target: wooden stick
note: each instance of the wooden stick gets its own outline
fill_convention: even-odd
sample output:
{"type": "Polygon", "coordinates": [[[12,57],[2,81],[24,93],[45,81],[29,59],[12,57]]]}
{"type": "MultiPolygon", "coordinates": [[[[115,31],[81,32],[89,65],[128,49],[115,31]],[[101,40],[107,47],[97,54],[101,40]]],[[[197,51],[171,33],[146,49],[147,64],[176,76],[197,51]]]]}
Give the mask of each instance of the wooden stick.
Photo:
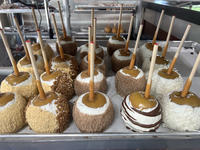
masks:
{"type": "Polygon", "coordinates": [[[173,14],[171,21],[168,33],[166,41],[166,44],[163,51],[162,57],[165,58],[168,47],[171,34],[171,33],[173,26],[175,18],[175,17],[173,14]]]}
{"type": "Polygon", "coordinates": [[[157,36],[160,26],[164,12],[164,10],[162,10],[158,23],[154,36],[152,44],[153,46],[155,44],[157,36]]]}
{"type": "Polygon", "coordinates": [[[140,39],[142,33],[143,25],[141,24],[138,32],[137,39],[135,45],[134,52],[133,52],[131,61],[129,67],[129,69],[133,69],[135,61],[136,55],[137,50],[140,39]]]}
{"type": "Polygon", "coordinates": [[[94,42],[91,42],[91,52],[90,50],[91,56],[90,71],[90,81],[89,96],[89,100],[92,101],[94,100],[94,58],[95,44],[94,42]]]}
{"type": "Polygon", "coordinates": [[[91,9],[91,36],[92,36],[91,40],[93,41],[93,40],[94,36],[93,38],[94,28],[94,9],[91,9]]]}
{"type": "Polygon", "coordinates": [[[117,37],[121,36],[120,35],[121,21],[122,16],[122,12],[123,4],[121,4],[120,9],[119,22],[118,26],[117,37]]]}
{"type": "Polygon", "coordinates": [[[199,53],[194,65],[190,74],[187,80],[187,82],[186,82],[182,92],[181,93],[181,97],[186,97],[189,90],[191,86],[193,78],[195,74],[197,69],[200,62],[200,53],[199,53]]]}
{"type": "Polygon", "coordinates": [[[93,41],[95,44],[94,43],[95,47],[94,58],[96,61],[96,28],[97,18],[94,18],[94,22],[93,35],[93,41]]]}
{"type": "Polygon", "coordinates": [[[12,53],[9,46],[8,42],[2,29],[0,29],[0,33],[3,40],[5,46],[10,60],[12,64],[14,70],[14,74],[17,76],[21,75],[19,73],[19,71],[16,64],[15,60],[12,55],[12,53]]]}
{"type": "Polygon", "coordinates": [[[39,29],[36,17],[34,9],[34,7],[31,7],[33,15],[36,28],[36,31],[39,30],[39,29]]]}
{"type": "Polygon", "coordinates": [[[149,75],[146,88],[145,93],[145,98],[148,99],[150,94],[151,84],[152,76],[154,68],[156,57],[158,48],[158,44],[155,43],[154,46],[153,51],[152,58],[151,62],[150,67],[149,75]]]}
{"type": "Polygon", "coordinates": [[[51,75],[50,70],[47,58],[44,48],[44,46],[41,34],[40,30],[37,30],[37,32],[40,43],[42,53],[45,65],[45,68],[47,75],[50,75],[50,73],[51,75]]]}
{"type": "Polygon", "coordinates": [[[54,27],[56,33],[58,45],[59,46],[59,50],[61,57],[61,59],[65,59],[65,58],[62,46],[61,45],[59,36],[58,32],[55,18],[54,14],[52,14],[52,16],[54,27]]]}
{"type": "Polygon", "coordinates": [[[125,47],[125,50],[123,51],[127,52],[128,50],[129,42],[132,29],[133,20],[134,18],[134,14],[133,16],[132,14],[130,23],[129,28],[128,35],[125,47]]]}
{"type": "Polygon", "coordinates": [[[66,32],[64,24],[61,10],[60,3],[61,2],[57,1],[59,9],[60,17],[61,17],[61,21],[62,25],[63,33],[64,38],[67,38],[66,32]]]}
{"type": "Polygon", "coordinates": [[[88,28],[88,75],[90,75],[90,58],[91,54],[90,56],[91,46],[91,39],[92,39],[91,35],[91,31],[92,29],[90,25],[88,28]]]}
{"type": "Polygon", "coordinates": [[[28,53],[27,47],[22,34],[21,30],[19,26],[19,24],[16,17],[13,17],[18,31],[20,37],[23,45],[24,45],[25,55],[26,53],[27,60],[30,60],[30,57],[28,53]]]}
{"type": "Polygon", "coordinates": [[[28,49],[31,60],[31,63],[33,67],[34,72],[36,79],[36,81],[40,97],[41,98],[45,98],[45,93],[42,87],[38,71],[36,64],[35,58],[33,52],[30,40],[27,40],[26,42],[28,49]]]}
{"type": "Polygon", "coordinates": [[[178,50],[177,50],[173,59],[168,69],[167,74],[170,75],[171,75],[171,73],[173,69],[179,54],[183,44],[186,38],[191,27],[190,23],[187,27],[185,32],[183,36],[180,44],[179,45],[178,50]]]}

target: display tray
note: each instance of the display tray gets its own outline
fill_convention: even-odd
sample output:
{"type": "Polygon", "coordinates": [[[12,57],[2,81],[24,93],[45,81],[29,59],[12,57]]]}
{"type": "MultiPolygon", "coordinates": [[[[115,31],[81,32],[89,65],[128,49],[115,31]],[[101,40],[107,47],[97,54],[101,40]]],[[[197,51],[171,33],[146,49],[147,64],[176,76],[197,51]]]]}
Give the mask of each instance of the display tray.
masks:
{"type": "MultiPolygon", "coordinates": [[[[90,139],[119,139],[132,138],[130,139],[139,138],[145,139],[154,138],[187,139],[200,138],[200,131],[190,132],[176,132],[164,127],[162,123],[159,128],[154,132],[133,132],[127,129],[123,121],[120,113],[121,103],[124,98],[118,95],[115,90],[115,73],[111,71],[111,58],[108,54],[105,47],[103,47],[104,51],[104,59],[107,65],[107,73],[106,77],[108,86],[106,93],[111,99],[114,107],[115,113],[115,117],[111,125],[102,133],[90,133],[92,134],[85,133],[81,133],[76,126],[74,122],[72,116],[67,128],[63,133],[57,134],[38,134],[31,130],[30,130],[28,126],[24,126],[21,130],[14,134],[0,134],[0,142],[11,141],[21,141],[44,140],[42,141],[51,140],[57,141],[68,140],[81,139],[85,140],[90,139]]],[[[200,50],[200,46],[197,42],[187,41],[184,44],[176,63],[175,67],[185,80],[186,81],[191,71],[193,65],[197,57],[200,50]]],[[[192,91],[200,96],[199,88],[200,82],[200,66],[199,66],[195,75],[193,81],[190,91],[192,91]]],[[[169,46],[166,57],[169,59],[172,59],[179,45],[180,41],[170,41],[169,46]]],[[[56,55],[55,44],[55,39],[53,40],[49,40],[45,41],[54,49],[56,55]]],[[[75,96],[69,101],[72,111],[74,101],[78,98],[75,96]]],[[[134,44],[135,46],[135,41],[130,41],[130,50],[133,50],[134,44]]],[[[159,41],[158,40],[158,44],[163,47],[165,46],[165,42],[159,41]]],[[[101,45],[105,46],[107,42],[105,41],[103,42],[97,42],[101,45]]],[[[79,53],[80,46],[76,56],[80,63],[79,53]]],[[[139,45],[146,43],[148,41],[141,41],[139,45]]],[[[79,46],[82,43],[77,42],[79,46]]]]}

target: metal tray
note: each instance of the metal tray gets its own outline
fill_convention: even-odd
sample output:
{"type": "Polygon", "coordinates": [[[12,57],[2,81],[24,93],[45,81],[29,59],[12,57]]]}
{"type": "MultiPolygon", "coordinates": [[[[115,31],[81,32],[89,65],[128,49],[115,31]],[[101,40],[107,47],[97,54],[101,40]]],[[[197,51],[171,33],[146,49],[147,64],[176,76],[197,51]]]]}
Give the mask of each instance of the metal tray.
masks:
{"type": "MultiPolygon", "coordinates": [[[[159,128],[156,132],[142,133],[134,132],[127,130],[119,112],[123,98],[118,95],[115,90],[115,83],[114,85],[115,73],[109,70],[111,70],[110,56],[107,53],[106,48],[104,46],[105,53],[104,61],[106,61],[108,70],[107,77],[108,85],[108,89],[106,93],[112,100],[115,111],[115,117],[112,125],[107,128],[103,133],[93,133],[95,134],[82,133],[78,130],[71,118],[68,128],[63,133],[59,134],[37,134],[26,126],[17,133],[13,134],[0,134],[0,143],[9,143],[13,142],[20,147],[19,143],[32,143],[36,142],[39,143],[44,142],[48,143],[53,141],[54,142],[61,142],[64,146],[66,143],[65,142],[78,149],[94,149],[97,147],[94,145],[104,144],[99,147],[101,149],[108,148],[112,149],[135,148],[164,148],[177,147],[175,148],[188,147],[192,148],[196,147],[200,147],[200,143],[196,141],[200,139],[200,131],[192,132],[175,132],[161,126],[159,128]],[[175,141],[183,142],[179,146],[175,141]],[[82,147],[80,147],[76,144],[82,144],[82,147]],[[141,144],[145,141],[146,143],[145,145],[141,144]],[[116,145],[112,142],[117,142],[116,145]],[[154,143],[156,145],[151,145],[154,143]]],[[[181,74],[185,81],[186,81],[190,73],[190,72],[200,50],[200,45],[196,42],[190,41],[186,41],[183,46],[175,66],[181,74]]],[[[194,78],[193,83],[190,90],[200,96],[199,90],[200,80],[200,66],[199,66],[194,78]]],[[[169,49],[167,53],[167,58],[172,59],[179,45],[180,41],[170,41],[169,45],[169,49]]],[[[55,39],[53,40],[46,40],[55,51],[55,39]]],[[[130,46],[132,51],[136,41],[130,41],[130,46]]],[[[107,45],[107,41],[99,41],[98,43],[103,46],[107,45]]],[[[164,47],[165,42],[161,41],[156,41],[160,46],[164,47]]],[[[75,97],[69,102],[72,107],[74,101],[76,100],[77,96],[73,96],[75,97]]],[[[76,42],[80,45],[84,44],[88,41],[81,41],[76,42]]],[[[76,56],[80,63],[79,51],[76,56]]],[[[148,41],[140,41],[140,46],[148,41]]],[[[45,146],[50,147],[51,144],[45,146]]]]}

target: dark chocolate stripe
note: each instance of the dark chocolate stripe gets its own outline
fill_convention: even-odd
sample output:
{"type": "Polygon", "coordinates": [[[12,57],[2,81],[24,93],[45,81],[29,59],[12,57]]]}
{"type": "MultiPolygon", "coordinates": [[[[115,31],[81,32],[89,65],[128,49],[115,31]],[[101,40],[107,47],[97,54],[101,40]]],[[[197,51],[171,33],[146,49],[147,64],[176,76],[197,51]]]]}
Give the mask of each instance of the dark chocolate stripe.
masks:
{"type": "MultiPolygon", "coordinates": [[[[158,104],[159,105],[155,108],[157,109],[153,109],[155,110],[149,112],[145,112],[138,110],[135,108],[133,107],[128,109],[132,111],[133,110],[136,112],[145,116],[153,116],[151,117],[159,115],[162,113],[161,110],[160,104],[156,98],[156,100],[158,104]]],[[[125,102],[125,101],[127,97],[127,95],[123,101],[125,102]]]]}

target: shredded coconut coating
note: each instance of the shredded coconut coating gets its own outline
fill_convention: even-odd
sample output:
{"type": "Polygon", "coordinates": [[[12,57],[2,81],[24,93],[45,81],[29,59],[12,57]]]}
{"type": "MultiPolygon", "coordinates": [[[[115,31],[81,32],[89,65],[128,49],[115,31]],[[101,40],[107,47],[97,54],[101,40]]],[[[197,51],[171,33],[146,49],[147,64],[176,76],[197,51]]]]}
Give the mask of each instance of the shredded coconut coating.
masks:
{"type": "Polygon", "coordinates": [[[56,79],[57,80],[53,82],[55,83],[51,86],[51,90],[56,92],[60,93],[65,96],[65,97],[68,101],[72,98],[74,94],[74,90],[73,81],[67,73],[63,73],[59,75],[58,75],[56,79]]]}
{"type": "MultiPolygon", "coordinates": [[[[162,106],[162,96],[165,94],[172,93],[170,92],[182,90],[184,85],[184,81],[181,75],[174,69],[173,71],[175,71],[179,76],[178,78],[172,79],[167,79],[159,76],[158,73],[161,70],[156,70],[153,72],[152,79],[151,91],[150,91],[152,94],[153,95],[158,99],[162,106]]],[[[148,73],[150,72],[147,72],[146,75],[146,77],[148,77],[148,73]]],[[[167,69],[167,67],[163,67],[166,69],[167,69]]]]}
{"type": "Polygon", "coordinates": [[[190,106],[186,105],[180,105],[176,104],[173,102],[170,101],[172,100],[168,97],[171,93],[164,95],[162,100],[163,104],[162,106],[163,118],[163,122],[164,122],[163,126],[178,131],[195,131],[200,129],[200,107],[196,107],[194,108],[190,106]]]}
{"type": "Polygon", "coordinates": [[[14,94],[16,95],[16,99],[15,103],[6,108],[1,111],[0,112],[0,132],[1,134],[10,133],[14,133],[16,132],[25,125],[25,115],[24,111],[27,103],[25,99],[19,94],[14,94]]]}
{"type": "Polygon", "coordinates": [[[67,127],[67,125],[70,119],[70,107],[67,100],[66,99],[63,95],[59,95],[59,96],[56,102],[55,103],[57,106],[57,116],[51,112],[42,110],[40,107],[31,105],[31,103],[32,99],[31,98],[26,108],[25,113],[26,120],[30,128],[31,129],[37,133],[60,133],[64,131],[67,127]]]}
{"type": "MultiPolygon", "coordinates": [[[[150,63],[151,65],[150,59],[145,59],[145,61],[144,61],[141,69],[142,69],[144,73],[145,73],[150,70],[150,63]]],[[[155,63],[154,67],[154,71],[158,69],[162,69],[166,67],[169,68],[169,67],[171,63],[171,59],[167,65],[163,64],[157,64],[155,63]]]]}

